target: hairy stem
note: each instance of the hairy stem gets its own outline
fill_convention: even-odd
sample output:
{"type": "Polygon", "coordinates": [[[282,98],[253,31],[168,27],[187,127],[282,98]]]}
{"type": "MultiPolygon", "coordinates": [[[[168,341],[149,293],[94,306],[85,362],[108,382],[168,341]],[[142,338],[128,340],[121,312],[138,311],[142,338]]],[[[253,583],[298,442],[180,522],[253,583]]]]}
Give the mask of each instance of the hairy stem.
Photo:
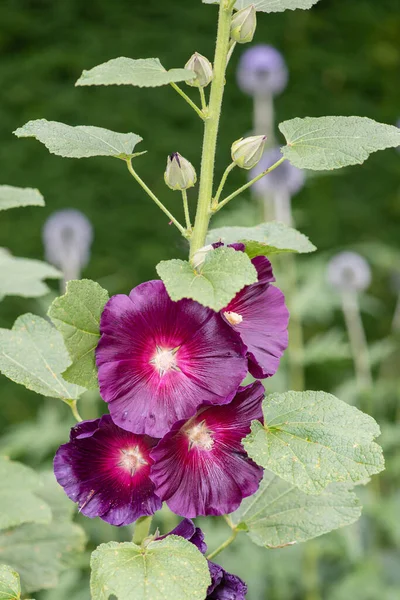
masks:
{"type": "Polygon", "coordinates": [[[189,232],[191,232],[192,228],[191,223],[189,209],[188,203],[187,192],[186,190],[182,190],[183,205],[184,209],[185,219],[187,230],[189,232]]]}
{"type": "Polygon", "coordinates": [[[67,401],[67,403],[70,408],[73,415],[77,422],[82,422],[83,419],[81,417],[78,410],[77,405],[77,400],[73,400],[71,401],[67,401]]]}
{"type": "Polygon", "coordinates": [[[203,87],[200,87],[199,90],[201,102],[201,104],[203,116],[207,116],[208,110],[207,102],[206,101],[205,92],[203,87]]]}
{"type": "Polygon", "coordinates": [[[202,111],[191,99],[176,83],[172,82],[170,85],[193,109],[198,115],[203,121],[205,117],[205,116],[202,111]]]}
{"type": "Polygon", "coordinates": [[[132,540],[134,544],[140,545],[146,537],[148,537],[152,520],[152,516],[146,516],[138,519],[135,525],[134,532],[132,540]]]}
{"type": "Polygon", "coordinates": [[[235,163],[231,163],[226,169],[223,175],[219,186],[216,194],[212,203],[212,210],[216,208],[218,205],[219,200],[228,177],[231,171],[235,168],[236,164],[235,163]]]}
{"type": "Polygon", "coordinates": [[[188,235],[185,229],[170,212],[155,195],[139,176],[133,168],[130,160],[127,160],[127,166],[130,173],[148,195],[167,216],[171,222],[175,225],[183,236],[187,237],[188,235]]]}
{"type": "Polygon", "coordinates": [[[224,550],[231,544],[233,543],[236,538],[237,534],[237,530],[233,530],[232,535],[215,550],[207,555],[207,559],[210,560],[212,559],[224,550]]]}
{"type": "Polygon", "coordinates": [[[218,212],[222,208],[229,202],[234,198],[250,187],[255,183],[281,165],[286,159],[283,157],[270,167],[241,187],[219,203],[218,206],[211,212],[218,212]]]}
{"type": "Polygon", "coordinates": [[[214,169],[218,133],[225,83],[225,76],[230,36],[230,29],[233,11],[233,7],[227,5],[226,1],[221,0],[219,7],[218,31],[214,61],[214,75],[211,88],[207,119],[205,121],[199,195],[196,215],[190,248],[190,257],[194,255],[197,250],[204,246],[210,218],[210,207],[213,189],[214,169]]]}

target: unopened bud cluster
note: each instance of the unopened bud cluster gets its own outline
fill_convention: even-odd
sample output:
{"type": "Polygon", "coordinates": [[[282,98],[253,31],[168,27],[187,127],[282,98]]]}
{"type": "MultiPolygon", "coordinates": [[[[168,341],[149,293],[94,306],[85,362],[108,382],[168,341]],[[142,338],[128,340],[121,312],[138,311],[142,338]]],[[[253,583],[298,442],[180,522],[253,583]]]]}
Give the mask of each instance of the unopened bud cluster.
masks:
{"type": "Polygon", "coordinates": [[[190,80],[186,81],[187,85],[194,87],[203,88],[209,85],[213,78],[213,68],[211,62],[207,58],[196,52],[195,52],[186,64],[184,68],[193,71],[196,75],[196,77],[190,80]]]}
{"type": "Polygon", "coordinates": [[[164,176],[166,185],[173,190],[186,190],[192,187],[196,184],[197,178],[196,172],[192,164],[177,152],[172,154],[168,157],[166,170],[164,176]]]}
{"type": "Polygon", "coordinates": [[[255,167],[260,160],[263,154],[267,137],[259,134],[259,136],[253,136],[239,139],[233,143],[231,150],[232,159],[235,164],[241,168],[248,169],[255,167]]]}
{"type": "Polygon", "coordinates": [[[256,10],[254,5],[251,5],[236,12],[232,19],[231,26],[231,39],[238,43],[244,44],[252,41],[256,30],[257,23],[256,10]]]}

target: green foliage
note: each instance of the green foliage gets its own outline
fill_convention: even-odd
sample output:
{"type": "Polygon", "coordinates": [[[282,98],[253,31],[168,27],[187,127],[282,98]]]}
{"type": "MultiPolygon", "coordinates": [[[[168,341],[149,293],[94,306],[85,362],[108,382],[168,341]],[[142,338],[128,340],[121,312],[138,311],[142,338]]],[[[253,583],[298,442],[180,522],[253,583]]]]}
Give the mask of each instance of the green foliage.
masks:
{"type": "Polygon", "coordinates": [[[373,418],[350,406],[328,393],[307,391],[268,395],[263,402],[264,426],[253,420],[251,433],[244,439],[243,444],[250,457],[258,464],[272,471],[277,475],[309,494],[319,494],[330,482],[359,482],[384,469],[384,462],[381,448],[372,440],[381,433],[379,427],[373,418]]]}
{"type": "Polygon", "coordinates": [[[270,548],[275,548],[303,542],[354,522],[361,516],[361,507],[355,494],[351,492],[345,484],[332,484],[319,495],[309,495],[270,472],[266,471],[257,493],[252,497],[245,499],[238,510],[231,516],[233,523],[241,529],[245,529],[253,541],[258,545],[270,548]]]}
{"type": "Polygon", "coordinates": [[[0,300],[6,296],[39,297],[49,292],[48,286],[44,283],[43,279],[52,279],[61,277],[61,273],[56,269],[50,265],[44,262],[36,260],[14,257],[7,251],[0,248],[0,300]]]}
{"type": "Polygon", "coordinates": [[[280,222],[269,222],[260,224],[254,227],[242,227],[238,226],[224,227],[210,230],[207,237],[208,243],[213,243],[221,241],[227,244],[238,242],[244,243],[246,247],[246,254],[251,258],[260,255],[267,255],[290,252],[301,253],[309,253],[315,251],[316,247],[312,244],[306,236],[294,229],[280,222]]]}
{"type": "Polygon", "coordinates": [[[190,298],[216,311],[222,310],[242,288],[257,281],[257,272],[246,255],[231,248],[221,247],[207,253],[204,264],[195,271],[189,262],[176,259],[159,263],[156,268],[159,275],[163,281],[172,300],[177,301],[183,298],[190,298]]]}
{"type": "Polygon", "coordinates": [[[388,148],[400,146],[400,129],[394,126],[379,123],[371,119],[363,117],[344,117],[330,116],[326,117],[301,119],[297,118],[282,123],[278,126],[286,139],[287,145],[282,148],[283,155],[295,166],[302,169],[319,170],[329,170],[363,163],[371,153],[388,148]]]}
{"type": "Polygon", "coordinates": [[[20,580],[19,575],[12,568],[7,565],[0,565],[0,600],[19,600],[21,595],[20,580]]]}
{"type": "Polygon", "coordinates": [[[2,530],[26,523],[49,523],[51,520],[51,511],[49,507],[36,493],[40,485],[40,481],[35,472],[22,464],[10,461],[3,457],[0,457],[0,480],[3,482],[0,490],[0,530],[2,530]]]}
{"type": "MultiPolygon", "coordinates": [[[[282,12],[286,10],[305,9],[309,9],[320,0],[237,0],[235,4],[235,9],[239,10],[253,5],[257,11],[268,13],[278,12],[282,12]]],[[[201,0],[207,4],[212,4],[219,3],[219,0],[201,0]]]]}
{"type": "Polygon", "coordinates": [[[50,508],[52,513],[52,519],[50,523],[42,524],[26,524],[6,530],[0,532],[0,561],[9,565],[20,574],[24,593],[55,587],[58,581],[59,574],[65,566],[71,562],[84,548],[85,536],[81,528],[71,522],[71,510],[73,506],[56,482],[53,473],[42,476],[42,487],[39,493],[50,508]]]}
{"type": "Polygon", "coordinates": [[[318,364],[326,362],[342,360],[351,358],[351,354],[350,347],[347,341],[345,341],[343,332],[336,328],[324,333],[317,334],[309,340],[305,348],[303,359],[303,365],[318,364]]]}
{"type": "Polygon", "coordinates": [[[62,335],[72,363],[63,374],[64,378],[71,383],[83,386],[89,389],[96,389],[98,385],[95,361],[95,349],[98,343],[100,335],[99,328],[101,315],[105,305],[109,298],[108,292],[97,283],[90,280],[68,281],[66,294],[54,300],[48,312],[49,316],[58,330],[62,335]]]}
{"type": "Polygon", "coordinates": [[[205,558],[195,546],[183,538],[176,536],[170,536],[160,541],[152,541],[143,548],[132,543],[122,543],[112,542],[99,546],[92,554],[91,565],[92,571],[91,584],[92,600],[107,600],[113,595],[122,600],[204,600],[207,589],[211,582],[207,562],[205,558]]]}
{"type": "Polygon", "coordinates": [[[172,69],[168,71],[164,68],[158,58],[138,59],[137,60],[124,57],[119,57],[97,66],[89,70],[85,70],[76,83],[77,86],[106,85],[131,85],[141,87],[155,87],[167,85],[173,82],[187,81],[194,78],[195,74],[191,71],[186,69],[172,69]]]}
{"type": "Polygon", "coordinates": [[[18,318],[14,324],[12,330],[0,329],[0,371],[11,380],[22,385],[39,394],[50,397],[59,398],[68,403],[78,398],[83,392],[83,388],[65,381],[61,374],[71,363],[61,335],[50,323],[39,317],[29,313],[18,318]]]}
{"type": "Polygon", "coordinates": [[[0,185],[0,211],[18,207],[33,206],[45,206],[44,199],[39,190],[31,188],[22,188],[5,185],[0,185]]]}
{"type": "Polygon", "coordinates": [[[50,152],[59,156],[70,158],[82,158],[98,156],[110,156],[123,159],[136,156],[133,151],[137,143],[143,141],[141,137],[133,133],[123,134],[114,132],[100,127],[84,126],[71,126],[54,121],[48,121],[44,119],[30,121],[13,132],[18,137],[33,137],[45,145],[50,152]]]}

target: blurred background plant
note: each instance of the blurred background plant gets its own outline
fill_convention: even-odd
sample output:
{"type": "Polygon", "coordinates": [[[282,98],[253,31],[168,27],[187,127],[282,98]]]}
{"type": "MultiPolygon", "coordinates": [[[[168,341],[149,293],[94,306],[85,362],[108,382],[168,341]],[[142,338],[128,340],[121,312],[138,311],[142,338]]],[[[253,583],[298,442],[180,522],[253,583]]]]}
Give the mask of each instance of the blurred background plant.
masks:
{"type": "MultiPolygon", "coordinates": [[[[133,57],[159,56],[166,68],[184,65],[195,49],[211,59],[214,45],[215,8],[176,0],[162,6],[155,0],[133,7],[129,0],[99,1],[90,6],[77,0],[12,0],[0,5],[0,147],[1,183],[40,188],[47,205],[1,212],[0,243],[14,255],[49,262],[41,266],[40,289],[29,298],[7,293],[0,307],[0,326],[9,329],[17,316],[28,311],[43,315],[58,291],[56,283],[43,284],[42,278],[55,277],[62,282],[83,275],[99,281],[111,294],[126,292],[142,281],[156,277],[154,266],[159,260],[185,256],[185,246],[157,209],[121,170],[116,160],[70,161],[48,156],[45,148],[15,139],[11,132],[29,119],[45,117],[74,125],[85,123],[118,131],[137,130],[146,140],[151,159],[140,164],[141,175],[175,212],[176,197],[166,189],[163,179],[166,155],[178,150],[197,167],[200,159],[201,125],[168,88],[133,90],[129,88],[72,88],[82,70],[121,55],[133,57]]],[[[226,212],[215,217],[213,225],[251,225],[274,218],[296,226],[320,249],[315,256],[284,255],[273,261],[279,285],[285,290],[291,310],[291,346],[277,374],[266,383],[267,391],[294,389],[324,389],[372,414],[381,425],[387,470],[367,488],[358,487],[365,514],[359,523],[302,545],[275,550],[260,549],[241,537],[245,550],[231,546],[221,557],[221,564],[245,578],[249,585],[248,600],[394,600],[400,598],[400,523],[400,380],[398,371],[400,324],[400,252],[398,232],[400,212],[399,153],[388,151],[374,155],[364,166],[317,176],[302,172],[286,163],[230,204],[226,212]]],[[[289,11],[260,19],[253,47],[244,51],[238,46],[232,58],[222,123],[217,178],[223,174],[232,141],[248,134],[268,134],[263,166],[273,164],[281,140],[275,124],[287,118],[331,114],[368,116],[382,122],[395,123],[399,114],[400,16],[393,0],[360,0],[354,2],[323,0],[311,11],[289,11]]],[[[67,405],[39,397],[1,376],[0,452],[42,471],[49,470],[55,449],[66,440],[73,420],[67,405]]],[[[61,572],[58,588],[34,594],[40,600],[89,600],[87,554],[74,559],[74,569],[62,574],[62,562],[53,569],[50,588],[61,572]]],[[[89,550],[104,541],[131,539],[131,528],[116,529],[97,519],[93,521],[76,517],[87,533],[89,550]]],[[[200,519],[211,550],[225,539],[227,531],[219,521],[200,519]]],[[[87,392],[80,405],[85,420],[100,415],[98,393],[87,392]]],[[[233,170],[226,191],[244,184],[243,170],[233,170]]],[[[174,526],[176,517],[161,512],[159,526],[166,531],[174,526]]],[[[0,262],[11,258],[3,249],[0,262]]],[[[196,193],[189,189],[189,203],[196,193]]]]}

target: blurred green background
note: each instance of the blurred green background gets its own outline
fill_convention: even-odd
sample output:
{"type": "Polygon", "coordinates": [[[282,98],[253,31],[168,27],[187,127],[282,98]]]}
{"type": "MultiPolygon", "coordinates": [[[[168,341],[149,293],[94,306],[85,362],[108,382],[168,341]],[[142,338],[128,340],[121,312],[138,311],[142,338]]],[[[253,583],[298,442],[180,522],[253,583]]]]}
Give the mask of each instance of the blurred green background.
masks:
{"type": "MultiPolygon", "coordinates": [[[[168,153],[178,151],[199,168],[202,126],[188,106],[170,88],[142,89],[125,87],[73,88],[81,72],[118,55],[135,58],[158,57],[166,68],[181,67],[195,50],[212,59],[215,36],[216,8],[194,0],[147,0],[141,3],[124,0],[85,2],[81,0],[4,0],[0,5],[0,184],[38,187],[46,199],[46,208],[25,208],[1,213],[0,243],[18,256],[44,258],[40,231],[47,217],[55,210],[71,207],[81,210],[92,221],[95,235],[91,261],[83,276],[97,280],[112,293],[126,292],[142,281],[156,277],[155,266],[162,259],[185,256],[185,244],[129,175],[121,161],[104,158],[73,160],[51,156],[37,141],[16,139],[11,132],[30,119],[45,118],[75,125],[90,124],[121,132],[134,131],[145,139],[138,149],[149,153],[136,161],[137,171],[174,213],[181,214],[180,197],[164,187],[163,174],[168,153]]],[[[298,116],[361,115],[394,125],[400,115],[400,15],[397,0],[321,0],[312,10],[260,15],[255,43],[271,43],[284,54],[290,73],[289,86],[276,102],[277,122],[298,116]]],[[[365,165],[311,178],[293,202],[297,227],[309,236],[322,253],[317,258],[307,257],[299,263],[305,279],[311,275],[312,291],[303,294],[307,338],[336,324],[342,326],[342,315],[330,303],[325,312],[323,291],[325,258],[342,248],[360,248],[373,266],[373,285],[364,303],[366,328],[371,344],[388,337],[397,296],[390,286],[391,273],[399,269],[400,176],[399,155],[395,150],[374,154],[365,165]],[[321,292],[318,311],[310,303],[321,292]]],[[[311,550],[290,549],[272,552],[248,549],[246,564],[236,551],[227,556],[243,577],[251,575],[249,600],[294,600],[399,598],[400,582],[393,582],[399,557],[398,548],[390,537],[391,524],[384,529],[367,521],[343,534],[333,534],[308,546],[311,550]],[[372,551],[363,555],[363,542],[373,536],[372,551]],[[384,568],[376,575],[377,551],[384,568]],[[344,592],[333,587],[343,576],[344,592]]],[[[237,48],[229,69],[216,168],[218,179],[228,163],[230,144],[252,128],[252,100],[236,88],[235,71],[242,48],[237,48]]],[[[6,434],[19,423],[34,424],[38,407],[43,412],[43,399],[0,377],[0,431],[6,434]]],[[[42,422],[49,446],[35,456],[29,454],[36,436],[19,428],[20,446],[9,453],[37,465],[50,458],[46,450],[67,437],[67,407],[61,407],[58,414],[42,422]]],[[[307,365],[307,388],[334,390],[345,380],[351,390],[352,364],[348,361],[307,365]]],[[[11,327],[17,315],[30,311],[43,315],[50,298],[35,300],[8,297],[0,306],[0,327],[11,327]]],[[[375,394],[379,405],[375,416],[394,428],[399,380],[375,394]]],[[[245,176],[238,168],[229,179],[228,192],[245,182],[245,176]]],[[[87,598],[87,591],[71,593],[74,582],[66,582],[65,598],[87,598]]],[[[82,411],[86,417],[96,414],[95,399],[89,398],[82,411]]],[[[63,600],[62,591],[43,596],[48,600],[63,600]]],[[[374,499],[371,515],[382,505],[374,499]]],[[[93,533],[94,541],[101,542],[103,533],[93,533]]],[[[216,524],[210,535],[221,535],[216,524]]],[[[104,538],[117,535],[108,528],[104,538]]],[[[195,193],[188,195],[193,205],[195,193]]]]}

